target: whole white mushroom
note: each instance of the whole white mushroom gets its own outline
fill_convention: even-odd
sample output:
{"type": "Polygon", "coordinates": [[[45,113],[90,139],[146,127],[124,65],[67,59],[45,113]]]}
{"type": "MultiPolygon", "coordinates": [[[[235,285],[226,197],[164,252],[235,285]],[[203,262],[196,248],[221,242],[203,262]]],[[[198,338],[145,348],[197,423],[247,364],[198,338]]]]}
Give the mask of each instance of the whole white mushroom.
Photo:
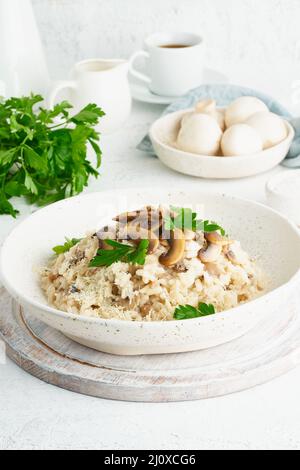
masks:
{"type": "Polygon", "coordinates": [[[251,126],[258,132],[261,137],[263,144],[263,148],[267,149],[283,141],[287,136],[287,129],[285,124],[282,118],[274,113],[266,112],[259,112],[250,117],[245,123],[251,126]]]}
{"type": "Polygon", "coordinates": [[[256,113],[266,111],[268,111],[268,107],[262,101],[255,97],[244,96],[237,99],[230,104],[226,110],[225,115],[225,119],[226,127],[228,128],[236,124],[243,123],[250,117],[256,113]]]}
{"type": "Polygon", "coordinates": [[[258,132],[247,124],[236,124],[227,129],[223,135],[222,139],[221,144],[222,151],[224,156],[242,156],[254,154],[262,151],[263,146],[262,144],[262,140],[258,132]]]}
{"type": "Polygon", "coordinates": [[[225,129],[225,113],[223,110],[217,109],[217,105],[215,100],[210,99],[206,99],[198,102],[195,108],[195,112],[205,114],[207,114],[216,119],[222,131],[226,130],[225,129]]]}
{"type": "Polygon", "coordinates": [[[184,117],[181,124],[181,128],[178,135],[176,144],[178,148],[184,151],[198,154],[211,156],[216,155],[219,149],[222,136],[222,131],[216,120],[209,115],[200,113],[190,113],[184,117]]]}

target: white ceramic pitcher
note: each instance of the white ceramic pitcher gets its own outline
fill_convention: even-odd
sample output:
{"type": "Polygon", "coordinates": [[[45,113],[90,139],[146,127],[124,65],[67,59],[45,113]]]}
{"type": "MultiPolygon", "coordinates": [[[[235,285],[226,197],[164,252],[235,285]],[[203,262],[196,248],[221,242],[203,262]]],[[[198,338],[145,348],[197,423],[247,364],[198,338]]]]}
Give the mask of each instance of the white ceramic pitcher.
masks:
{"type": "Polygon", "coordinates": [[[123,123],[127,120],[130,114],[132,101],[128,79],[128,75],[129,65],[127,61],[121,60],[113,60],[91,59],[76,64],[72,72],[72,80],[59,82],[50,95],[49,100],[49,106],[53,108],[60,92],[64,90],[69,90],[69,98],[75,109],[74,112],[78,111],[89,103],[94,103],[101,107],[106,115],[101,119],[101,123],[98,129],[103,133],[110,133],[120,128],[123,123]]]}
{"type": "Polygon", "coordinates": [[[41,41],[35,19],[34,12],[32,7],[31,0],[0,0],[0,95],[8,97],[27,95],[32,92],[41,94],[45,96],[49,90],[50,82],[48,71],[41,41]]]}

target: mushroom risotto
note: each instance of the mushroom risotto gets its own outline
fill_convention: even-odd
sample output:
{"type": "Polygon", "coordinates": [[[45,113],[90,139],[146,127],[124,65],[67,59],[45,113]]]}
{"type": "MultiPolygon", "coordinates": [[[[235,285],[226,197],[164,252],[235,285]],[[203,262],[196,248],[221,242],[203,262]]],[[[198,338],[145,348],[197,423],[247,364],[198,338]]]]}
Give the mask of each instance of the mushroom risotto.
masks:
{"type": "Polygon", "coordinates": [[[239,242],[231,239],[218,224],[210,221],[197,219],[197,214],[190,209],[174,207],[168,208],[147,207],[140,210],[118,215],[110,226],[105,227],[98,232],[89,234],[83,239],[67,239],[65,244],[54,248],[55,256],[41,272],[41,285],[50,304],[60,310],[85,316],[137,321],[178,320],[209,315],[235,307],[262,294],[265,287],[265,278],[256,264],[242,248],[239,242]]]}

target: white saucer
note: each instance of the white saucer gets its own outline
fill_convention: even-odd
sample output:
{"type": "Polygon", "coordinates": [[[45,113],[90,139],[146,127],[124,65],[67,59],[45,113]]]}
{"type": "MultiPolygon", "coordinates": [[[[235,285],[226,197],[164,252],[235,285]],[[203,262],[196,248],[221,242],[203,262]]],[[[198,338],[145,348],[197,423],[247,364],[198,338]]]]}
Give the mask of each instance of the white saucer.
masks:
{"type": "MultiPolygon", "coordinates": [[[[151,92],[146,84],[141,81],[130,75],[129,78],[132,96],[134,100],[148,103],[157,104],[170,104],[175,101],[179,97],[174,97],[157,95],[151,92]]],[[[206,68],[204,71],[203,80],[203,84],[211,84],[220,83],[224,84],[229,82],[228,78],[223,74],[215,70],[206,68]]]]}

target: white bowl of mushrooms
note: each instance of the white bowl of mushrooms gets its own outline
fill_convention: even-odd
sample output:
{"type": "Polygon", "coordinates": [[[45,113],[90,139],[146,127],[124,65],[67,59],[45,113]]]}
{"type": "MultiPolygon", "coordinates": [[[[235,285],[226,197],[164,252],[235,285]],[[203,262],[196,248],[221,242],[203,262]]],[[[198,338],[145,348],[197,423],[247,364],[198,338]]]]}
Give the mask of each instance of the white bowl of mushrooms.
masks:
{"type": "MultiPolygon", "coordinates": [[[[68,199],[38,211],[17,226],[3,244],[0,255],[1,280],[10,293],[26,311],[83,345],[112,354],[127,355],[173,353],[210,348],[238,338],[260,322],[272,321],[272,316],[284,315],[289,305],[289,296],[299,282],[300,252],[300,235],[295,226],[276,212],[260,204],[228,196],[182,190],[172,191],[150,189],[107,191],[68,199]],[[197,224],[198,238],[191,228],[183,229],[175,245],[172,240],[178,221],[171,213],[171,236],[164,236],[155,228],[158,238],[149,237],[145,251],[133,240],[119,236],[117,243],[129,243],[118,266],[103,264],[103,258],[110,259],[111,254],[103,245],[112,235],[100,236],[96,231],[107,226],[116,215],[151,206],[157,208],[165,205],[180,208],[190,208],[199,215],[191,220],[197,224]],[[107,282],[113,275],[117,290],[111,288],[110,299],[115,299],[116,305],[110,304],[107,311],[100,305],[89,305],[91,291],[85,290],[84,302],[80,306],[81,293],[86,287],[87,278],[96,279],[97,289],[102,290],[102,281],[107,282]],[[256,287],[254,262],[265,272],[267,282],[263,290],[247,297],[247,285],[251,289],[256,287]],[[242,275],[244,280],[239,286],[242,294],[233,308],[228,303],[224,312],[219,302],[233,302],[242,275]],[[67,311],[66,303],[60,310],[56,305],[65,293],[69,300],[78,302],[67,311]],[[149,310],[143,311],[148,288],[158,290],[145,302],[154,301],[149,310]],[[144,278],[152,271],[151,263],[155,264],[163,283],[154,278],[144,278]],[[41,282],[41,268],[51,284],[47,292],[41,282]],[[133,292],[129,289],[134,276],[140,276],[139,285],[133,292]],[[117,276],[121,266],[126,276],[129,263],[131,277],[117,276]],[[121,318],[117,317],[115,306],[121,306],[121,318]],[[157,305],[157,294],[161,303],[161,313],[157,305]],[[238,240],[244,249],[240,249],[233,240],[238,240]],[[140,301],[132,307],[135,297],[140,301]],[[52,252],[56,246],[57,257],[52,252]],[[186,286],[181,292],[181,282],[186,286]],[[70,239],[64,244],[65,236],[70,239]],[[171,292],[163,292],[169,287],[171,292]]],[[[139,238],[145,240],[145,235],[140,233],[139,238]]]]}
{"type": "Polygon", "coordinates": [[[213,100],[205,100],[198,103],[195,108],[171,113],[157,120],[150,129],[150,136],[155,152],[163,163],[174,170],[186,174],[206,178],[238,178],[252,176],[269,170],[283,161],[287,154],[295,134],[293,127],[285,120],[275,114],[270,112],[265,104],[257,98],[244,96],[236,100],[227,108],[217,108],[217,103],[213,100]]]}

